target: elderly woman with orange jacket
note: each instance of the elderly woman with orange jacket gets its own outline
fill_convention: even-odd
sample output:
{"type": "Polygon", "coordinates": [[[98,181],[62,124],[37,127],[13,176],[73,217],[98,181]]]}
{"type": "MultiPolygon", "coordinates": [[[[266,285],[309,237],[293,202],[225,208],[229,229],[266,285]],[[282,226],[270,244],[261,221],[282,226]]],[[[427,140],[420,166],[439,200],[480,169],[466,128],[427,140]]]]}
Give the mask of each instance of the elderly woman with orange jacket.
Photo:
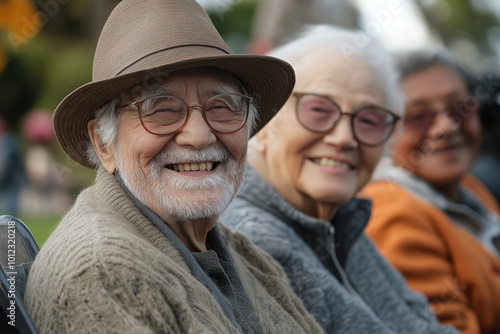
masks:
{"type": "Polygon", "coordinates": [[[419,51],[399,55],[396,59],[401,73],[401,83],[406,96],[406,115],[401,136],[392,147],[392,160],[387,158],[380,165],[372,183],[363,189],[363,194],[373,200],[373,209],[367,232],[378,246],[380,250],[402,273],[411,287],[426,294],[438,318],[442,323],[451,324],[463,333],[500,333],[500,224],[498,203],[480,182],[468,173],[479,148],[481,128],[478,116],[479,102],[473,95],[468,74],[443,51],[419,51]]]}

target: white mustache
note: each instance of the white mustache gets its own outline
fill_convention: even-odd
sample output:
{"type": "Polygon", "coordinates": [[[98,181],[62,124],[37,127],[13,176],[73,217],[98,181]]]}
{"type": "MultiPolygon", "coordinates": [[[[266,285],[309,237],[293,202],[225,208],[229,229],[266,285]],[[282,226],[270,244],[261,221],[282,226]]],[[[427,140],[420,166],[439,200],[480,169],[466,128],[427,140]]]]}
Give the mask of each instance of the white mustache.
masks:
{"type": "Polygon", "coordinates": [[[183,163],[194,163],[210,161],[216,162],[217,161],[221,162],[229,159],[230,155],[228,150],[218,145],[200,149],[188,147],[184,148],[168,149],[157,154],[153,159],[152,163],[157,166],[162,166],[183,163]]]}

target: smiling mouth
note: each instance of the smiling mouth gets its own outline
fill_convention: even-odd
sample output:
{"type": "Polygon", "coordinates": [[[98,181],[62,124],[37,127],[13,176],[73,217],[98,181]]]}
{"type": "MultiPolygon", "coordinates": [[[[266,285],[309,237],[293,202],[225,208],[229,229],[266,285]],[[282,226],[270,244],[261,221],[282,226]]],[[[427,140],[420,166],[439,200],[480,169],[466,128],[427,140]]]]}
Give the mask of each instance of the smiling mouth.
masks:
{"type": "Polygon", "coordinates": [[[321,166],[337,168],[341,168],[347,170],[353,170],[354,168],[355,167],[347,163],[342,162],[332,159],[324,157],[321,158],[316,158],[310,159],[312,162],[321,166]]]}
{"type": "Polygon", "coordinates": [[[221,162],[202,162],[198,163],[189,163],[175,164],[171,164],[165,165],[166,168],[177,172],[203,171],[211,171],[215,169],[220,163],[221,162]]]}
{"type": "Polygon", "coordinates": [[[440,152],[438,151],[442,151],[444,152],[458,149],[462,148],[462,145],[458,144],[453,144],[455,145],[450,145],[441,147],[436,149],[435,151],[440,152]]]}

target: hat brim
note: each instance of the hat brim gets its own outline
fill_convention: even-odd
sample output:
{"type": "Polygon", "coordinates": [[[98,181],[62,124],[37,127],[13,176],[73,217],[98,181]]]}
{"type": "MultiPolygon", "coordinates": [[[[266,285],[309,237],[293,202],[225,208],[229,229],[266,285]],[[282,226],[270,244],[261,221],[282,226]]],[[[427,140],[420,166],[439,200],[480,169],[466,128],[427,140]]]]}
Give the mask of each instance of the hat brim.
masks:
{"type": "MultiPolygon", "coordinates": [[[[144,62],[135,64],[128,68],[124,73],[109,79],[88,83],[78,88],[63,99],[56,109],[53,116],[55,133],[60,145],[69,156],[78,163],[89,168],[94,168],[87,159],[86,151],[88,147],[89,140],[87,125],[92,118],[96,110],[107,102],[135,86],[152,78],[156,75],[197,67],[214,67],[230,73],[239,78],[250,95],[255,98],[259,117],[253,134],[258,132],[279,110],[287,100],[293,89],[295,82],[295,75],[291,66],[285,62],[269,56],[225,54],[200,58],[199,56],[190,59],[161,66],[154,66],[148,67],[144,62]],[[135,67],[140,67],[142,70],[134,71],[135,67]]],[[[165,64],[168,60],[162,61],[160,53],[146,60],[149,64],[165,64]]],[[[169,59],[176,59],[169,55],[169,59]]]]}

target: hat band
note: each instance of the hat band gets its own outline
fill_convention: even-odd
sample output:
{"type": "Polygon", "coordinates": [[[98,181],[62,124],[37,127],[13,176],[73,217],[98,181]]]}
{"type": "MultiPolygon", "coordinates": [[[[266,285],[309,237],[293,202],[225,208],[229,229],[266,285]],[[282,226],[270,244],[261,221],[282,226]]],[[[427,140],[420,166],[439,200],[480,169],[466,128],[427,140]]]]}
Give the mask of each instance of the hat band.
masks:
{"type": "Polygon", "coordinates": [[[118,72],[116,75],[117,76],[124,72],[127,69],[142,60],[154,54],[173,49],[177,48],[186,47],[196,46],[203,47],[207,47],[217,49],[225,53],[226,54],[231,54],[228,51],[216,46],[204,44],[181,44],[179,45],[173,46],[166,48],[153,52],[150,53],[138,59],[127,66],[118,72]]]}

